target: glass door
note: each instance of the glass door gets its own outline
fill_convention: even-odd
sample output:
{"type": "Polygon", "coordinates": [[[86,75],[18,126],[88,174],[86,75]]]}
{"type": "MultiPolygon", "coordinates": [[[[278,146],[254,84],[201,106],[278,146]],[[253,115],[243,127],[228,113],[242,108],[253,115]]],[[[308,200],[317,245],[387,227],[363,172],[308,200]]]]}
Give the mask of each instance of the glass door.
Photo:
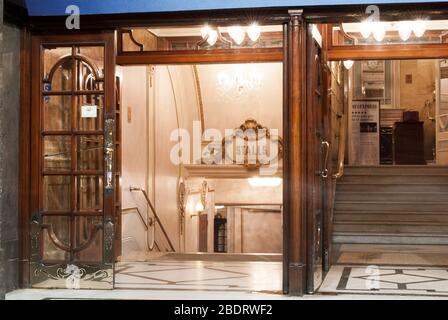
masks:
{"type": "Polygon", "coordinates": [[[308,248],[307,258],[308,262],[307,292],[312,293],[316,291],[322,283],[323,277],[323,234],[324,196],[325,184],[329,174],[328,170],[328,166],[330,146],[324,128],[324,75],[322,57],[322,51],[318,43],[313,36],[312,27],[313,26],[309,25],[307,39],[307,123],[307,179],[306,177],[307,191],[307,226],[308,248]]]}
{"type": "Polygon", "coordinates": [[[33,161],[31,166],[32,182],[30,228],[30,279],[32,287],[47,288],[113,288],[114,250],[116,216],[115,125],[117,115],[115,111],[115,78],[114,33],[93,35],[42,36],[33,38],[32,67],[32,141],[31,153],[33,161]]]}

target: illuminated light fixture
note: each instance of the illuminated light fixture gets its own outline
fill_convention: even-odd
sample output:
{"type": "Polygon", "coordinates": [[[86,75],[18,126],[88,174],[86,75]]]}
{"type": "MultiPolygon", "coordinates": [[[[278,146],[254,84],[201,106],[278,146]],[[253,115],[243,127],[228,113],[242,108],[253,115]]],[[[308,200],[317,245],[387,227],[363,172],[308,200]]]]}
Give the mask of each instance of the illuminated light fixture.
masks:
{"type": "Polygon", "coordinates": [[[423,20],[415,20],[413,23],[413,29],[415,36],[419,38],[423,36],[426,31],[426,22],[423,20]]]}
{"type": "Polygon", "coordinates": [[[228,33],[230,36],[235,42],[238,45],[242,44],[245,38],[245,33],[243,29],[239,26],[230,26],[232,27],[228,27],[228,33]]]}
{"type": "Polygon", "coordinates": [[[196,203],[195,210],[195,211],[200,212],[204,211],[204,206],[201,201],[199,201],[196,203]]]}
{"type": "Polygon", "coordinates": [[[261,29],[257,23],[252,23],[247,29],[247,34],[251,41],[256,42],[259,38],[261,34],[261,29]]]}
{"type": "Polygon", "coordinates": [[[402,21],[398,22],[398,29],[399,35],[402,41],[406,41],[410,38],[412,31],[412,22],[410,21],[402,21]]]}
{"type": "Polygon", "coordinates": [[[205,26],[201,28],[201,35],[204,40],[208,35],[211,29],[210,28],[208,25],[205,25],[205,26]]]}
{"type": "Polygon", "coordinates": [[[353,67],[354,63],[354,61],[352,60],[346,60],[342,62],[344,63],[343,64],[346,69],[349,70],[353,67]]]}
{"type": "Polygon", "coordinates": [[[207,43],[211,46],[212,46],[217,42],[218,36],[218,31],[216,30],[212,29],[208,32],[207,43]]]}
{"type": "Polygon", "coordinates": [[[372,27],[372,22],[369,20],[365,20],[361,22],[360,28],[360,32],[364,39],[370,38],[369,37],[372,33],[373,25],[372,27]]]}
{"type": "Polygon", "coordinates": [[[248,178],[249,185],[253,187],[278,187],[282,182],[282,178],[276,177],[250,177],[252,178],[248,178]]]}
{"type": "Polygon", "coordinates": [[[386,34],[386,31],[384,23],[380,22],[376,22],[374,23],[373,32],[373,36],[376,41],[379,42],[383,41],[384,38],[386,34]]]}
{"type": "Polygon", "coordinates": [[[223,209],[226,207],[223,205],[218,205],[214,207],[216,208],[214,209],[218,210],[223,209]]]}

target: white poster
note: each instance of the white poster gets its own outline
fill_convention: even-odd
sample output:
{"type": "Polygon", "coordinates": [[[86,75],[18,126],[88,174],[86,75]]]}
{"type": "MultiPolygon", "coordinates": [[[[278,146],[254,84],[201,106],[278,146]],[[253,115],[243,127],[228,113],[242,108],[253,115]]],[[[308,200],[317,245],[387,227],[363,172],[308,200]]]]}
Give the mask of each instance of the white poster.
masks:
{"type": "Polygon", "coordinates": [[[380,159],[379,130],[380,128],[380,120],[379,116],[380,108],[380,101],[360,101],[352,101],[350,120],[350,150],[349,161],[351,165],[379,165],[380,159]]]}

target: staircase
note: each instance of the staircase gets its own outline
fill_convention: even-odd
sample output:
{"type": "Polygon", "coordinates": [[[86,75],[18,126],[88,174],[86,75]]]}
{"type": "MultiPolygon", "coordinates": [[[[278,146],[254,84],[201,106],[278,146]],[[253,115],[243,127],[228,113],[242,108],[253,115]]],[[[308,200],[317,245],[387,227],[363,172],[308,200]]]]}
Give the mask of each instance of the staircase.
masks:
{"type": "Polygon", "coordinates": [[[443,166],[346,166],[344,176],[337,181],[334,215],[333,243],[340,244],[448,244],[448,166],[443,166]]]}

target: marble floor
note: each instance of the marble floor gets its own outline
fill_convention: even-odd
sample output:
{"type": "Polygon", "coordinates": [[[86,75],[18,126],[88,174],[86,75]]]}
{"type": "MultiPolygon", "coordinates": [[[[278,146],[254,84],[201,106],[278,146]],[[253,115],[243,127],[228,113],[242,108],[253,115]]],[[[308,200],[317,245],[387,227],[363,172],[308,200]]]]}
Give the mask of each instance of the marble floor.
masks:
{"type": "Polygon", "coordinates": [[[126,262],[117,264],[116,271],[115,288],[120,289],[136,289],[169,290],[232,291],[257,292],[281,293],[282,287],[282,262],[264,262],[242,261],[229,262],[209,261],[161,261],[141,262],[126,262]]]}
{"type": "Polygon", "coordinates": [[[436,266],[441,267],[448,266],[448,246],[440,245],[385,245],[377,244],[373,245],[363,244],[344,244],[335,246],[333,254],[333,264],[360,265],[384,265],[413,266],[436,266]]]}
{"type": "Polygon", "coordinates": [[[448,267],[429,267],[423,266],[419,267],[413,266],[378,266],[372,265],[368,266],[350,265],[336,265],[331,268],[319,290],[320,294],[353,294],[376,295],[413,296],[439,297],[448,299],[448,267]]]}

